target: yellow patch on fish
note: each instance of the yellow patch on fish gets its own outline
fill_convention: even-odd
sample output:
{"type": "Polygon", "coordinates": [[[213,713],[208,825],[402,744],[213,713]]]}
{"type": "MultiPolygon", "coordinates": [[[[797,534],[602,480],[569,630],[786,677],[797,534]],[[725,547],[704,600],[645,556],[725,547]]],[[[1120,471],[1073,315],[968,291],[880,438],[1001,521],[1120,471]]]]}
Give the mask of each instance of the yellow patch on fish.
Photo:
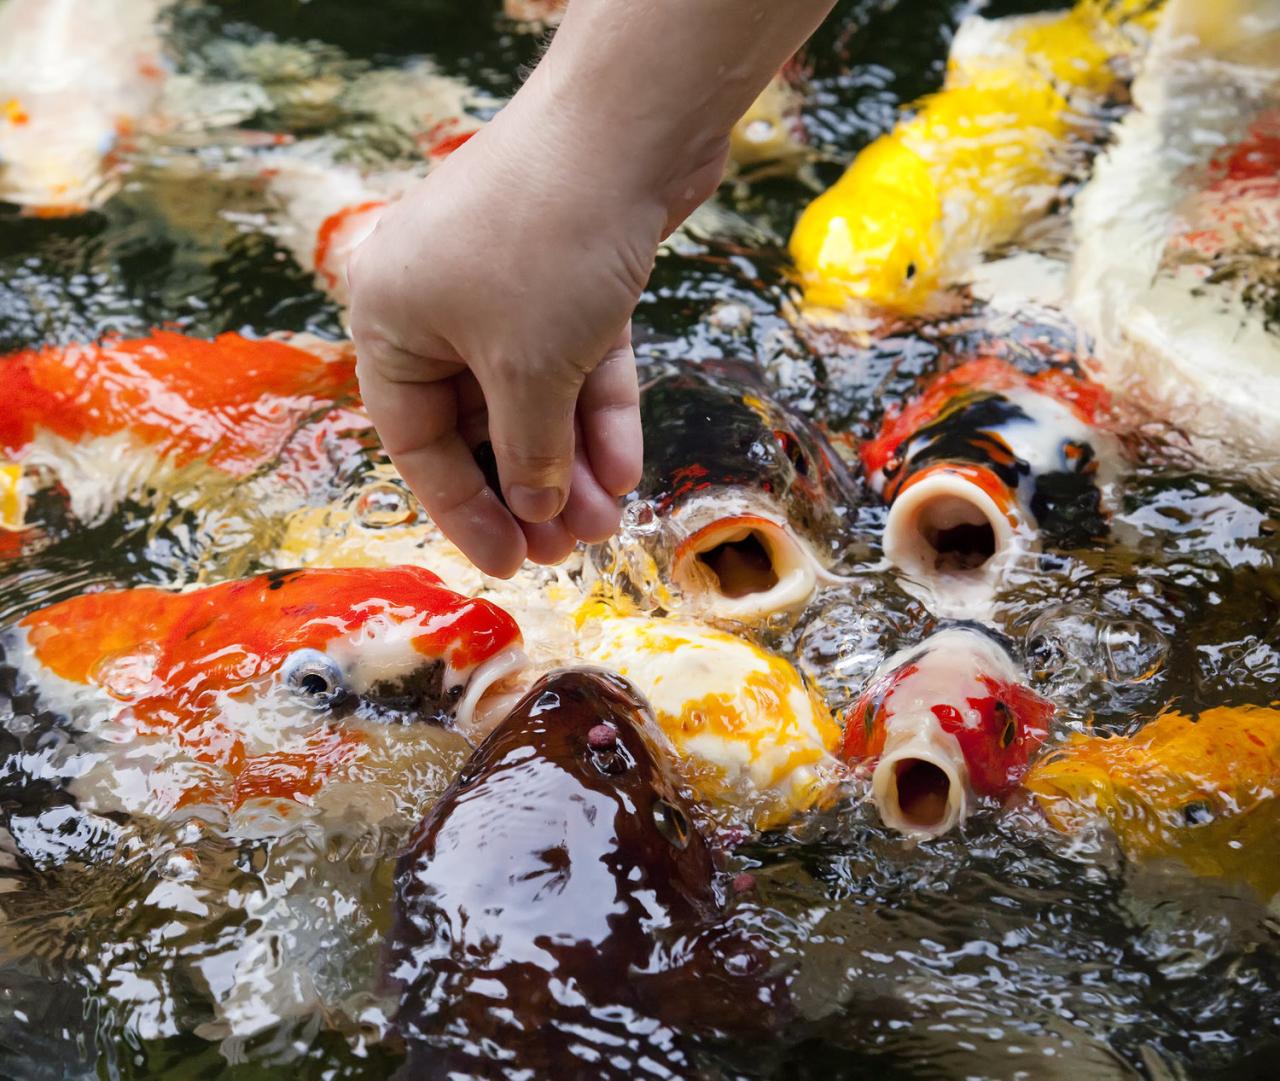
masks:
{"type": "Polygon", "coordinates": [[[1127,854],[1136,859],[1166,856],[1176,858],[1200,875],[1243,878],[1269,897],[1280,889],[1280,710],[1247,706],[1209,709],[1194,720],[1176,713],[1160,717],[1131,737],[1076,736],[1033,766],[1025,782],[1053,827],[1072,832],[1100,818],[1110,825],[1127,854]]]}
{"type": "Polygon", "coordinates": [[[831,753],[840,739],[839,729],[822,700],[811,690],[791,664],[732,634],[684,620],[617,617],[589,620],[583,625],[582,656],[631,680],[649,700],[661,730],[671,744],[685,780],[704,798],[744,809],[758,828],[780,825],[801,812],[823,804],[832,796],[837,765],[831,753]]]}
{"type": "Polygon", "coordinates": [[[23,472],[21,466],[7,463],[0,463],[0,529],[17,530],[24,528],[26,512],[25,499],[21,485],[23,472]]]}

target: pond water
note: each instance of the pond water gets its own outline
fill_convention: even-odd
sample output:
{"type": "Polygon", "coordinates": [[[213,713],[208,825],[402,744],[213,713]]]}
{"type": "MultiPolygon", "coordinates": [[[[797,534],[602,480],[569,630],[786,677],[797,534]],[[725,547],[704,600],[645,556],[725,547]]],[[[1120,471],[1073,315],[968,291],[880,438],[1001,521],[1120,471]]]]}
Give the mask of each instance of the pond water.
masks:
{"type": "MultiPolygon", "coordinates": [[[[734,922],[762,936],[789,985],[794,1017],[755,1041],[689,1036],[699,1075],[711,1078],[905,1077],[1154,1078],[1263,1076],[1280,1046],[1280,909],[1241,880],[1197,876],[1179,863],[1128,860],[1106,829],[1059,835],[1023,800],[1001,809],[990,801],[956,833],[917,845],[883,827],[870,803],[856,800],[790,829],[750,836],[732,848],[732,870],[752,872],[756,888],[734,906],[734,922]]],[[[327,826],[249,837],[214,822],[167,823],[122,813],[86,816],[31,764],[45,749],[1,745],[0,807],[28,830],[21,859],[0,846],[0,1076],[18,1078],[389,1077],[400,1064],[382,972],[396,850],[465,760],[463,740],[441,733],[379,791],[379,814],[327,826]]],[[[542,38],[503,19],[495,0],[229,1],[179,4],[163,21],[166,56],[177,72],[235,102],[253,87],[251,111],[226,106],[230,122],[142,148],[121,190],[88,214],[50,220],[0,206],[0,351],[150,333],[163,326],[194,336],[291,331],[341,339],[341,310],[271,231],[261,183],[228,164],[273,136],[337,139],[347,160],[385,171],[415,153],[404,131],[345,105],[339,91],[379,69],[402,69],[425,56],[497,104],[538,56],[542,38]]],[[[1058,710],[1055,739],[1086,727],[1127,734],[1162,712],[1274,703],[1280,683],[1280,496],[1198,464],[1176,432],[1149,418],[1123,432],[1130,459],[1107,538],[1051,548],[1015,575],[992,617],[1058,710]]],[[[841,344],[796,330],[785,242],[801,208],[911,101],[940,85],[953,31],[976,4],[922,0],[843,0],[803,55],[808,171],[725,183],[716,219],[700,219],[665,246],[635,318],[638,355],[646,366],[728,357],[752,361],[778,399],[849,441],[874,437],[889,403],[908,399],[945,358],[992,339],[1037,341],[1055,327],[977,312],[841,344]]],[[[56,491],[37,496],[38,534],[0,545],[0,627],[89,588],[187,585],[280,567],[281,523],[261,489],[216,506],[175,489],[161,507],[127,500],[94,525],[79,524],[56,491]]],[[[883,660],[939,625],[882,559],[885,509],[868,493],[845,521],[838,560],[847,580],[823,589],[801,617],[767,625],[764,640],[796,661],[836,710],[847,708],[883,660]]],[[[387,476],[371,436],[345,434],[334,442],[340,461],[304,500],[320,508],[387,476]]],[[[32,711],[0,659],[0,715],[14,732],[32,711]]],[[[988,16],[1045,10],[1044,3],[994,3],[988,16]]]]}

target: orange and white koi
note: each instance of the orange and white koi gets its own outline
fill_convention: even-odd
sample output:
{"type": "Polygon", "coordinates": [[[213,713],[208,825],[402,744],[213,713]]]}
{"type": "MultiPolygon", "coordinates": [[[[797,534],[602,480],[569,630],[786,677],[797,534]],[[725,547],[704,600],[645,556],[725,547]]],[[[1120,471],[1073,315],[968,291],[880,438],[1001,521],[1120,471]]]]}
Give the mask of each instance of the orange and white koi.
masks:
{"type": "Polygon", "coordinates": [[[903,408],[889,410],[878,437],[863,445],[862,458],[871,487],[891,504],[884,532],[884,552],[942,614],[959,617],[983,616],[1009,563],[1020,549],[1036,547],[1042,535],[1073,541],[1082,530],[1092,536],[1105,530],[1104,489],[1118,457],[1117,441],[1100,426],[1109,402],[1105,391],[1085,378],[1057,368],[1029,376],[998,357],[980,357],[945,372],[903,408]]]}
{"type": "Polygon", "coordinates": [[[692,621],[622,615],[602,604],[590,604],[581,614],[581,657],[625,676],[646,696],[681,776],[690,787],[716,808],[760,828],[782,825],[806,811],[833,801],[839,766],[832,754],[839,740],[839,730],[822,700],[786,660],[744,639],[692,621]]]}
{"type": "Polygon", "coordinates": [[[1075,735],[1034,765],[1024,781],[1052,826],[1072,833],[1092,823],[1106,823],[1114,832],[1126,854],[1135,859],[1171,858],[1181,862],[1200,875],[1242,879],[1253,884],[1266,899],[1280,890],[1280,709],[1245,706],[1208,709],[1195,718],[1173,713],[1158,717],[1130,737],[1075,735]]]}
{"type": "Polygon", "coordinates": [[[357,392],[351,349],[305,336],[252,339],[230,332],[210,341],[160,330],[148,338],[108,340],[98,345],[45,346],[0,356],[0,528],[22,529],[31,471],[48,468],[68,492],[73,513],[85,523],[101,519],[122,497],[155,485],[159,471],[198,465],[226,478],[242,479],[276,459],[303,423],[317,414],[328,414],[339,427],[368,427],[364,417],[334,408],[357,392]]]}
{"type": "Polygon", "coordinates": [[[113,190],[120,166],[114,155],[119,145],[146,124],[156,108],[164,83],[164,56],[154,23],[170,0],[8,0],[0,9],[0,202],[16,203],[35,215],[77,214],[102,202],[113,190]]]}
{"type": "Polygon", "coordinates": [[[513,619],[490,602],[463,598],[422,567],[285,571],[179,593],[149,588],[86,594],[40,609],[6,630],[0,643],[7,664],[17,670],[20,686],[79,734],[73,750],[98,766],[90,772],[69,765],[77,798],[99,812],[112,809],[164,818],[179,814],[270,818],[316,802],[325,786],[369,779],[367,766],[386,759],[393,724],[412,742],[414,729],[453,723],[470,724],[503,702],[500,683],[525,665],[519,632],[513,619]]]}
{"type": "Polygon", "coordinates": [[[1027,687],[1025,678],[1003,648],[979,631],[959,627],[937,633],[919,646],[907,649],[887,660],[846,719],[841,755],[848,762],[871,767],[872,798],[886,826],[920,838],[938,836],[956,827],[973,811],[976,796],[1003,798],[1016,788],[1028,768],[1030,760],[1046,737],[1055,707],[1027,687]]]}

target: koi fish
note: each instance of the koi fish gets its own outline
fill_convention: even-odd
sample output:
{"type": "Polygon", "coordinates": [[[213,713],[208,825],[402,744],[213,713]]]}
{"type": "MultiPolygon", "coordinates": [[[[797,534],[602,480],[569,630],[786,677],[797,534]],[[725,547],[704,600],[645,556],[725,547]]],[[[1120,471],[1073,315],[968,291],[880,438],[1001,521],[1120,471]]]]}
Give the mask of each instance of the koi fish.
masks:
{"type": "Polygon", "coordinates": [[[156,485],[161,470],[201,465],[216,476],[241,480],[278,457],[302,424],[315,414],[328,412],[341,425],[367,427],[366,420],[333,411],[336,403],[357,393],[351,349],[308,337],[252,339],[228,332],[209,342],[159,330],[147,338],[27,349],[0,357],[0,524],[0,529],[22,529],[33,470],[50,469],[69,494],[73,514],[88,524],[101,519],[125,496],[156,485]]]}
{"type": "Polygon", "coordinates": [[[724,362],[664,373],[642,387],[641,409],[646,438],[644,473],[638,493],[642,501],[634,506],[621,538],[597,549],[594,555],[605,574],[628,582],[648,605],[716,619],[752,621],[803,607],[820,584],[841,581],[826,568],[837,553],[844,509],[854,502],[856,489],[841,459],[815,428],[768,397],[757,372],[743,364],[724,362]]]}
{"type": "Polygon", "coordinates": [[[1021,672],[1003,649],[984,634],[964,627],[939,632],[917,647],[908,648],[887,660],[852,710],[845,724],[841,755],[846,761],[871,767],[872,798],[886,826],[910,835],[927,838],[950,832],[973,811],[976,797],[1004,798],[1020,783],[1035,752],[1046,738],[1055,707],[1028,688],[1021,672]]]}
{"type": "Polygon", "coordinates": [[[164,59],[154,22],[169,0],[8,0],[0,9],[0,202],[17,204],[37,215],[58,216],[79,213],[99,204],[112,193],[119,168],[115,148],[144,124],[156,106],[164,84],[164,59]]]}
{"type": "Polygon", "coordinates": [[[904,408],[888,411],[879,436],[863,445],[861,455],[871,488],[891,505],[883,537],[885,556],[909,576],[938,610],[949,616],[972,617],[983,613],[1016,551],[1037,545],[1041,537],[1075,544],[1106,533],[1104,492],[1120,453],[1116,440],[1099,426],[1109,403],[1104,389],[1059,367],[1029,376],[999,358],[981,357],[942,374],[904,408]]]}
{"type": "Polygon", "coordinates": [[[926,309],[939,290],[958,279],[985,254],[1013,240],[1027,224],[1042,213],[1072,165],[1071,143],[1085,137],[1103,99],[1120,84],[1116,56],[1130,52],[1159,12],[1161,0],[1079,0],[1071,11],[990,21],[970,16],[957,31],[942,90],[916,104],[910,117],[863,149],[838,183],[806,208],[791,238],[791,252],[810,306],[839,309],[851,300],[910,314],[926,309]]]}
{"type": "Polygon", "coordinates": [[[1247,706],[1210,708],[1194,718],[1172,713],[1156,718],[1131,737],[1075,736],[1036,763],[1024,781],[1053,828],[1072,833],[1098,820],[1110,826],[1127,855],[1140,861],[1164,856],[1180,861],[1199,875],[1242,879],[1250,883],[1267,899],[1280,892],[1280,800],[1280,709],[1247,706]]]}
{"type": "Polygon", "coordinates": [[[184,592],[145,588],[80,595],[35,612],[4,631],[0,646],[6,664],[16,671],[17,695],[32,695],[77,736],[70,748],[71,791],[83,805],[164,819],[179,814],[230,816],[244,824],[317,804],[327,786],[373,781],[396,749],[395,726],[466,724],[503,704],[501,683],[525,664],[517,624],[496,605],[453,594],[423,567],[278,572],[184,592]]]}
{"type": "Polygon", "coordinates": [[[806,159],[809,153],[801,112],[804,98],[785,70],[773,78],[730,131],[730,160],[738,174],[749,174],[753,179],[796,166],[806,159]]]}
{"type": "Polygon", "coordinates": [[[1237,0],[1212,8],[1173,0],[1147,66],[1132,88],[1137,107],[1118,128],[1113,147],[1100,159],[1090,183],[1078,195],[1072,220],[1078,244],[1070,275],[1072,304],[1084,327],[1094,338],[1100,377],[1126,403],[1169,421],[1208,465],[1274,486],[1280,482],[1280,447],[1273,404],[1280,392],[1280,74],[1280,14],[1271,0],[1237,0]]]}
{"type": "Polygon", "coordinates": [[[265,174],[269,196],[278,208],[279,220],[271,231],[292,253],[300,266],[315,273],[317,285],[341,305],[347,304],[346,265],[352,251],[372,232],[385,209],[434,166],[471,138],[482,126],[469,110],[491,104],[465,83],[443,75],[430,65],[419,65],[388,79],[366,79],[360,100],[364,110],[415,134],[423,159],[413,168],[372,173],[333,161],[333,151],[322,139],[273,155],[265,174]]]}
{"type": "Polygon", "coordinates": [[[759,829],[784,824],[804,812],[831,802],[838,766],[832,754],[839,740],[839,730],[824,703],[789,662],[729,633],[685,620],[644,618],[610,613],[604,605],[592,604],[581,615],[580,656],[628,678],[647,697],[679,771],[691,788],[707,801],[744,816],[759,829]]]}
{"type": "Polygon", "coordinates": [[[569,671],[543,679],[478,750],[420,826],[399,862],[395,880],[397,909],[388,974],[401,993],[397,1026],[409,1050],[403,1076],[418,1078],[515,1076],[515,1067],[546,1077],[630,1078],[642,1073],[684,1078],[692,1068],[678,1031],[760,1031],[786,1008],[780,981],[768,977],[764,944],[725,923],[725,892],[708,844],[695,826],[661,758],[648,743],[646,708],[622,682],[601,674],[569,671]]]}

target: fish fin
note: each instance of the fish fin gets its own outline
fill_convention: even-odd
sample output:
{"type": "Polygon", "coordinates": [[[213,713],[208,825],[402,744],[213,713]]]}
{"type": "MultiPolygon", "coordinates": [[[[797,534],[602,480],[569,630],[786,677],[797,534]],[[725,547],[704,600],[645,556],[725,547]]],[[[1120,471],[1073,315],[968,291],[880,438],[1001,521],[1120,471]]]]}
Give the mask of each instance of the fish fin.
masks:
{"type": "Polygon", "coordinates": [[[18,531],[25,528],[26,508],[26,499],[23,487],[23,468],[15,463],[0,462],[0,530],[18,531]]]}

